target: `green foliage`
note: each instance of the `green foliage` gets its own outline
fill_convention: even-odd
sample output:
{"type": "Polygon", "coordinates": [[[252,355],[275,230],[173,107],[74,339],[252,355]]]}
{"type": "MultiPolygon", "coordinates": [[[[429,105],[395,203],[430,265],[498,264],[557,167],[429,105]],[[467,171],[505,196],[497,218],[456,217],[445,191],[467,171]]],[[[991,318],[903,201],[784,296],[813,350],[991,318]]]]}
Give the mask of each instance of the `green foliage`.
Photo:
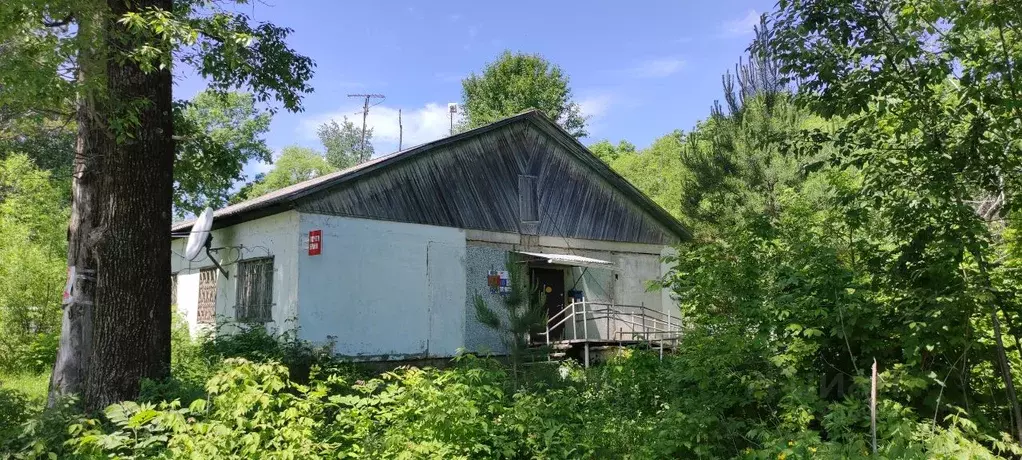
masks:
{"type": "Polygon", "coordinates": [[[1007,248],[999,248],[1000,219],[1011,218],[1022,160],[1018,144],[1019,88],[1014,67],[1022,53],[1017,41],[1018,11],[1000,2],[900,2],[890,3],[821,1],[812,3],[782,2],[775,18],[776,28],[766,48],[783,62],[783,74],[800,81],[799,102],[824,117],[839,121],[832,130],[809,130],[798,148],[809,154],[832,148],[831,164],[860,175],[861,183],[839,197],[839,209],[845,212],[846,234],[861,250],[861,270],[871,275],[871,286],[903,326],[888,333],[914,354],[896,358],[907,368],[932,369],[951,405],[967,408],[983,432],[1009,429],[1013,417],[1015,439],[1022,442],[1022,413],[1014,387],[1017,358],[1010,359],[999,318],[1015,323],[1018,313],[1016,276],[1005,273],[1007,248]],[[966,376],[980,380],[1003,398],[999,403],[965,382],[966,376]]]}
{"type": "Polygon", "coordinates": [[[327,173],[334,172],[335,168],[326,161],[319,153],[312,149],[295,146],[284,147],[274,164],[274,168],[249,188],[242,190],[246,193],[231,200],[235,202],[257,197],[276,190],[308,180],[327,173]]]}
{"type": "Polygon", "coordinates": [[[345,169],[369,160],[375,151],[372,144],[373,128],[366,128],[364,143],[362,137],[362,130],[344,116],[342,123],[338,124],[335,120],[320,125],[317,130],[317,134],[326,151],[325,157],[328,163],[336,169],[345,169]]]}
{"type": "Polygon", "coordinates": [[[106,409],[105,416],[112,428],[108,433],[96,422],[90,421],[72,430],[81,430],[74,442],[77,453],[88,456],[115,456],[119,458],[183,457],[220,458],[322,458],[335,447],[328,442],[312,442],[327,420],[327,383],[320,382],[311,387],[296,384],[288,380],[286,368],[278,364],[253,364],[241,359],[232,359],[225,362],[224,370],[211,378],[206,385],[209,399],[197,399],[185,408],[177,401],[156,404],[127,402],[113,405],[106,409]]]}
{"type": "Polygon", "coordinates": [[[478,321],[498,333],[502,342],[507,348],[512,365],[513,374],[517,377],[519,367],[529,346],[529,335],[541,331],[547,319],[547,312],[545,306],[545,293],[531,283],[526,272],[527,268],[520,257],[509,251],[505,263],[509,278],[510,292],[501,296],[501,309],[494,309],[488,306],[482,296],[477,293],[474,298],[474,307],[478,321]]]}
{"type": "MultiPolygon", "coordinates": [[[[685,181],[688,175],[681,163],[681,152],[684,147],[684,136],[679,130],[659,138],[648,148],[637,151],[631,151],[626,147],[632,145],[621,142],[613,155],[617,157],[608,163],[615,170],[671,214],[685,222],[690,223],[681,206],[685,181]]],[[[589,147],[599,149],[604,148],[597,145],[589,147]]]]}
{"type": "MultiPolygon", "coordinates": [[[[285,41],[292,30],[264,22],[254,24],[249,16],[215,1],[188,0],[173,2],[173,12],[156,8],[127,13],[112,19],[122,26],[119,46],[109,58],[134,62],[147,72],[170,68],[175,63],[193,68],[210,82],[210,90],[224,94],[239,88],[249,88],[258,102],[276,101],[289,111],[299,111],[302,95],[312,91],[308,84],[314,65],[310,59],[294,52],[285,41]]],[[[104,85],[102,74],[91,74],[85,79],[74,78],[75,64],[80,65],[93,54],[79,52],[91,49],[108,29],[92,22],[97,19],[105,21],[110,13],[106,2],[18,0],[6,3],[0,14],[0,45],[4,48],[0,85],[5,89],[0,96],[0,105],[13,112],[60,110],[74,105],[75,95],[82,92],[105,98],[102,89],[104,85]]],[[[134,125],[128,101],[121,101],[126,103],[123,119],[111,120],[113,127],[134,125]]],[[[116,129],[123,136],[130,134],[128,129],[116,129]]]]}
{"type": "Polygon", "coordinates": [[[40,373],[40,374],[25,372],[19,373],[0,374],[0,387],[12,391],[20,393],[27,397],[29,403],[37,409],[42,407],[46,400],[50,373],[40,373]]]}
{"type": "Polygon", "coordinates": [[[604,139],[588,146],[588,149],[600,159],[609,164],[616,160],[621,156],[634,154],[636,151],[636,146],[624,140],[619,141],[617,145],[612,144],[609,140],[604,139]]]}
{"type": "MultiPolygon", "coordinates": [[[[0,47],[4,48],[0,73],[0,107],[13,113],[59,110],[70,106],[83,124],[79,128],[73,221],[63,237],[51,239],[51,245],[71,240],[68,261],[81,272],[98,273],[95,285],[96,299],[133,297],[150,301],[130,303],[130,309],[85,308],[86,315],[70,314],[61,347],[62,365],[54,369],[55,393],[81,393],[88,408],[134,393],[141,375],[160,375],[167,370],[168,325],[157,312],[169,294],[165,247],[144,238],[130,249],[140,252],[122,260],[136,261],[120,266],[122,272],[149,279],[151,283],[135,283],[123,277],[105,276],[102,267],[109,268],[117,242],[137,228],[166,228],[172,210],[158,207],[171,204],[174,133],[171,68],[191,67],[219,94],[244,87],[260,102],[275,101],[290,111],[300,111],[302,96],[311,91],[312,60],[293,51],[286,40],[291,31],[266,22],[254,22],[237,7],[246,2],[221,2],[201,0],[133,2],[11,0],[0,7],[0,47]],[[139,335],[124,334],[103,324],[119,325],[125,319],[134,319],[155,341],[143,347],[127,345],[139,335]],[[95,344],[107,344],[117,351],[106,360],[72,351],[101,349],[95,344]],[[126,159],[138,160],[145,154],[153,155],[152,169],[128,165],[126,159]],[[126,213],[136,212],[135,218],[118,219],[126,213]],[[120,385],[103,384],[116,379],[120,385]]],[[[29,293],[60,292],[56,287],[27,286],[29,293]]],[[[51,306],[31,298],[30,311],[44,312],[51,306]]],[[[4,255],[3,266],[22,271],[4,255]]],[[[38,282],[48,282],[51,277],[43,275],[38,282]]]]}
{"type": "Polygon", "coordinates": [[[258,362],[273,361],[279,362],[287,366],[292,377],[302,382],[306,381],[313,366],[321,364],[330,366],[329,357],[326,352],[298,339],[295,333],[291,332],[278,335],[270,334],[260,325],[229,334],[215,334],[212,338],[202,341],[197,354],[212,362],[217,362],[230,358],[242,358],[258,362]]]}
{"type": "Polygon", "coordinates": [[[72,34],[65,27],[43,27],[44,23],[66,18],[74,10],[82,14],[89,14],[93,6],[72,1],[25,1],[5,2],[0,12],[0,70],[0,87],[4,88],[0,98],[3,114],[0,119],[17,119],[27,116],[46,118],[43,113],[53,110],[60,110],[68,105],[73,98],[75,81],[68,63],[73,62],[76,52],[72,34]]]}
{"type": "MultiPolygon", "coordinates": [[[[173,108],[175,132],[174,208],[177,215],[197,214],[207,206],[218,208],[227,204],[231,190],[236,182],[244,179],[243,166],[250,161],[271,162],[271,154],[263,138],[269,127],[271,115],[256,109],[254,97],[249,94],[233,92],[219,94],[208,90],[202,92],[190,101],[176,101],[173,108]]],[[[64,192],[63,203],[70,203],[70,182],[75,152],[75,124],[72,118],[61,119],[33,114],[21,114],[7,126],[0,119],[0,158],[19,153],[27,155],[41,169],[49,171],[56,186],[64,192]]]]}
{"type": "Polygon", "coordinates": [[[0,441],[14,438],[19,434],[21,425],[30,419],[35,414],[30,409],[31,405],[27,394],[18,391],[8,390],[5,386],[0,388],[0,441]]]}
{"type": "Polygon", "coordinates": [[[680,158],[683,170],[688,171],[687,178],[682,187],[681,204],[690,221],[699,223],[706,230],[753,215],[778,216],[782,191],[798,187],[804,178],[800,167],[811,159],[797,158],[787,146],[800,127],[807,122],[808,114],[798,108],[786,93],[755,95],[741,101],[726,114],[717,109],[710,119],[700,125],[687,138],[680,158]]]}
{"type": "Polygon", "coordinates": [[[553,65],[541,56],[505,51],[497,60],[487,65],[480,75],[473,74],[462,81],[462,103],[467,128],[474,128],[535,108],[562,126],[567,132],[576,137],[586,137],[586,117],[581,112],[579,105],[573,101],[568,79],[559,66],[553,65]]]}
{"type": "MultiPolygon", "coordinates": [[[[0,430],[0,448],[30,459],[51,452],[62,457],[99,458],[343,458],[629,458],[855,458],[867,456],[868,409],[860,392],[830,404],[821,404],[813,386],[799,386],[765,358],[749,359],[766,350],[761,343],[696,333],[684,351],[661,360],[652,352],[624,350],[603,366],[585,372],[576,365],[530,367],[530,374],[553,373],[547,383],[512,389],[509,376],[497,362],[468,355],[457,358],[449,370],[402,368],[360,381],[333,372],[317,372],[306,385],[294,382],[286,366],[274,362],[256,363],[240,358],[228,358],[205,383],[205,396],[188,401],[126,402],[110,405],[99,418],[83,419],[66,410],[39,414],[18,412],[26,405],[17,394],[0,394],[0,413],[13,415],[0,430]],[[828,414],[819,425],[810,425],[807,411],[822,408],[828,414]]],[[[887,400],[879,406],[878,433],[883,458],[991,458],[1020,452],[1012,443],[980,434],[975,424],[958,413],[948,414],[946,427],[920,419],[905,407],[887,400]]]]}
{"type": "MultiPolygon", "coordinates": [[[[31,400],[3,386],[0,396],[0,449],[25,455],[117,457],[608,458],[852,458],[871,456],[868,366],[879,363],[877,456],[888,458],[992,458],[1022,455],[1013,435],[1011,382],[1020,369],[1022,221],[1012,210],[1020,171],[1018,92],[1014,65],[1022,55],[1015,5],[1001,2],[898,1],[889,3],[819,0],[781,3],[769,30],[761,23],[750,61],[724,77],[725,103],[685,136],[679,130],[638,151],[628,143],[597,142],[590,149],[672,213],[698,229],[699,239],[680,246],[662,283],[679,298],[687,329],[676,350],[665,357],[639,350],[621,350],[605,364],[585,371],[574,364],[536,363],[520,371],[517,351],[545,315],[519,264],[509,259],[513,289],[500,309],[475,298],[476,317],[503,334],[515,364],[509,374],[494,360],[460,356],[448,370],[405,368],[366,379],[308,344],[256,328],[195,343],[179,323],[174,335],[172,381],[147,383],[141,401],[112,405],[99,420],[79,421],[70,411],[38,413],[31,400]]],[[[471,127],[535,106],[577,135],[585,131],[560,70],[537,57],[509,54],[464,82],[465,107],[471,127]]],[[[329,171],[327,162],[313,151],[293,149],[284,153],[274,170],[248,189],[255,196],[329,171]]],[[[0,232],[0,251],[61,239],[32,239],[51,225],[11,224],[31,231],[0,232]]],[[[355,133],[348,125],[324,126],[326,151],[349,152],[339,132],[355,133]]],[[[40,44],[61,38],[41,33],[24,44],[30,57],[40,44]]],[[[149,14],[130,19],[144,29],[165,20],[149,14]]],[[[11,205],[46,218],[31,198],[11,205]]],[[[17,181],[36,185],[34,172],[20,165],[17,181]]],[[[16,196],[30,196],[43,186],[19,187],[16,196]]],[[[0,20],[0,33],[22,27],[0,20]]],[[[30,288],[0,292],[15,298],[30,288]]],[[[24,10],[21,17],[38,19],[38,12],[24,10]]]]}
{"type": "Polygon", "coordinates": [[[71,199],[70,180],[72,172],[75,142],[75,123],[68,118],[62,118],[30,113],[20,113],[10,120],[3,120],[0,115],[0,160],[15,154],[23,154],[32,160],[38,168],[50,172],[50,178],[62,192],[62,205],[68,205],[71,199]]]}
{"type": "Polygon", "coordinates": [[[0,162],[0,259],[4,261],[0,266],[0,370],[28,370],[39,372],[51,366],[55,357],[57,336],[61,318],[60,293],[66,277],[66,224],[69,212],[62,205],[62,192],[54,186],[47,172],[39,170],[26,155],[15,154],[0,162]]]}
{"type": "Polygon", "coordinates": [[[244,165],[250,161],[271,162],[271,153],[263,138],[270,125],[270,114],[256,110],[255,99],[251,94],[236,93],[216,94],[206,90],[189,102],[179,102],[175,107],[175,131],[180,140],[176,143],[174,208],[181,216],[188,213],[197,214],[206,207],[220,208],[227,204],[230,190],[236,182],[244,178],[242,171],[244,165]]]}

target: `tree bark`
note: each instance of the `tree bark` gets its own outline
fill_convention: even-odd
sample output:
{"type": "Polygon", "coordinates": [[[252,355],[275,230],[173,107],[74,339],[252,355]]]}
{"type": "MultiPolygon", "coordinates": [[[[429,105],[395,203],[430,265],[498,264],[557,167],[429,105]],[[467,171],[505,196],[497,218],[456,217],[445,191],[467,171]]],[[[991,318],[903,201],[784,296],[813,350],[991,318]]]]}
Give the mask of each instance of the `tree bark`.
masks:
{"type": "Polygon", "coordinates": [[[998,364],[1002,372],[1002,379],[1005,386],[1006,394],[1011,410],[1012,420],[1014,425],[1016,441],[1022,443],[1022,407],[1019,403],[1014,385],[1010,364],[1005,349],[999,317],[999,311],[1004,304],[998,291],[991,281],[989,273],[989,265],[981,249],[975,248],[971,251],[976,260],[984,287],[995,298],[991,306],[991,314],[998,364]]]}
{"type": "Polygon", "coordinates": [[[84,89],[78,108],[78,134],[71,222],[69,226],[69,265],[76,267],[73,302],[65,307],[58,356],[51,379],[50,405],[63,395],[78,394],[85,410],[95,410],[117,401],[136,398],[142,379],[166,377],[170,368],[170,237],[174,147],[171,100],[172,83],[169,69],[144,72],[137,63],[116,54],[140,45],[116,20],[126,13],[154,7],[170,11],[172,0],[107,0],[107,14],[79,19],[79,31],[89,40],[79,56],[80,80],[84,89]],[[137,123],[123,124],[137,115],[137,123]]]}

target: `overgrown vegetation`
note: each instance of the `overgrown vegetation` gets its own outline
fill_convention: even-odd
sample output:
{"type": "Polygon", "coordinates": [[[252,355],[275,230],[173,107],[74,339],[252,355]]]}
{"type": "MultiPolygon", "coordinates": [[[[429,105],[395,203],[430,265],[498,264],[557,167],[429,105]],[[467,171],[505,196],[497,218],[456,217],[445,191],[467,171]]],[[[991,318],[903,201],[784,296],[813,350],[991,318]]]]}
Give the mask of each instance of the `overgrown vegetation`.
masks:
{"type": "MultiPolygon", "coordinates": [[[[204,377],[183,368],[197,363],[174,362],[179,388],[140,401],[116,404],[93,416],[75,415],[69,405],[37,419],[38,409],[17,392],[0,389],[0,404],[2,444],[8,455],[29,458],[51,454],[64,458],[347,458],[698,458],[861,457],[868,451],[868,409],[863,402],[865,385],[852,387],[840,401],[827,403],[824,396],[800,387],[786,369],[769,359],[749,360],[753,355],[770,356],[769,344],[696,331],[686,338],[689,346],[661,361],[655,352],[625,350],[602,366],[585,371],[572,362],[530,365],[528,384],[515,387],[505,367],[496,361],[464,354],[447,370],[404,368],[374,376],[319,360],[307,381],[297,382],[292,369],[276,360],[253,360],[209,352],[231,350],[254,357],[287,356],[302,346],[295,341],[266,340],[265,332],[251,332],[194,346],[192,358],[210,366],[204,377]],[[823,408],[830,414],[813,427],[810,413],[823,408]],[[199,395],[179,390],[199,384],[199,395]]],[[[1015,452],[1013,444],[985,436],[958,411],[945,423],[935,424],[887,397],[881,402],[878,431],[881,454],[893,458],[987,458],[1015,452]]]]}
{"type": "MultiPolygon", "coordinates": [[[[194,342],[181,323],[174,330],[171,379],[144,382],[138,401],[113,404],[100,413],[81,413],[72,399],[44,412],[45,370],[53,361],[65,251],[64,214],[46,211],[49,203],[66,204],[66,195],[23,154],[6,155],[0,167],[0,372],[0,455],[16,457],[113,458],[319,458],[855,458],[873,456],[892,458],[985,458],[1022,456],[1022,414],[1016,393],[1022,370],[1022,218],[1013,210],[1022,170],[1017,62],[1022,55],[1018,7],[1010,2],[814,0],[782,3],[759,29],[749,57],[723,78],[723,98],[691,132],[673,131],[642,150],[625,141],[595,143],[593,152],[695,230],[696,239],[681,245],[660,285],[679,298],[687,328],[677,350],[663,358],[641,350],[622,350],[605,365],[585,370],[570,362],[505,366],[494,359],[460,356],[448,370],[405,368],[377,375],[341,362],[291,336],[272,336],[260,328],[194,342]],[[875,361],[879,370],[876,446],[870,436],[869,370],[875,361]]],[[[528,108],[502,100],[530,101],[577,135],[585,129],[560,70],[535,55],[507,55],[465,84],[470,125],[477,125],[528,108]],[[501,76],[546,84],[541,92],[500,87],[501,76]]],[[[479,317],[505,331],[509,349],[521,349],[534,303],[524,287],[505,303],[515,320],[506,323],[501,309],[476,302],[479,317]]],[[[298,152],[253,186],[255,195],[331,169],[318,153],[298,152]]],[[[32,150],[47,139],[16,146],[32,150]]]]}
{"type": "Polygon", "coordinates": [[[55,356],[60,324],[60,291],[66,278],[65,265],[67,246],[65,234],[68,210],[62,199],[62,192],[51,180],[48,172],[40,171],[26,155],[14,154],[0,161],[0,261],[0,345],[0,372],[41,372],[51,370],[55,356]]]}

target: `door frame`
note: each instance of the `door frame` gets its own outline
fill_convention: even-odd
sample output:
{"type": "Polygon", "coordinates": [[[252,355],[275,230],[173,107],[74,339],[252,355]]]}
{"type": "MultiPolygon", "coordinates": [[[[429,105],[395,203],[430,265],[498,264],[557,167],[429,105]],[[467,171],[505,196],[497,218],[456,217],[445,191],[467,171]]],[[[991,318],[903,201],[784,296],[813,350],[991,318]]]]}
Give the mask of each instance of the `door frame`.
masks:
{"type": "MultiPolygon", "coordinates": [[[[561,288],[561,305],[556,307],[557,311],[552,311],[548,303],[544,305],[547,311],[546,320],[549,321],[552,315],[557,313],[566,306],[567,292],[567,284],[565,281],[566,271],[566,267],[559,265],[531,263],[527,265],[529,272],[530,286],[540,287],[539,278],[535,271],[540,270],[559,273],[559,277],[561,288]]],[[[550,341],[559,340],[563,337],[563,332],[567,324],[563,324],[556,328],[550,331],[550,341]]],[[[540,336],[533,335],[533,342],[537,341],[540,336]]]]}

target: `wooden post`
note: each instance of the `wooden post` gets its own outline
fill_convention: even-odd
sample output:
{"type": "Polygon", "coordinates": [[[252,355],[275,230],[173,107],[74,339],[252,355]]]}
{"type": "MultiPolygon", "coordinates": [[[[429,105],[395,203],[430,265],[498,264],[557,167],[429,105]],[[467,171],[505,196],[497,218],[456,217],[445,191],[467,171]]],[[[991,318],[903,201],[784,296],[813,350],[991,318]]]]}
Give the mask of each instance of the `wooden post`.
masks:
{"type": "Polygon", "coordinates": [[[877,364],[875,358],[872,366],[871,385],[870,407],[871,421],[871,433],[873,454],[876,455],[877,451],[876,426],[876,409],[877,387],[877,364]]]}

